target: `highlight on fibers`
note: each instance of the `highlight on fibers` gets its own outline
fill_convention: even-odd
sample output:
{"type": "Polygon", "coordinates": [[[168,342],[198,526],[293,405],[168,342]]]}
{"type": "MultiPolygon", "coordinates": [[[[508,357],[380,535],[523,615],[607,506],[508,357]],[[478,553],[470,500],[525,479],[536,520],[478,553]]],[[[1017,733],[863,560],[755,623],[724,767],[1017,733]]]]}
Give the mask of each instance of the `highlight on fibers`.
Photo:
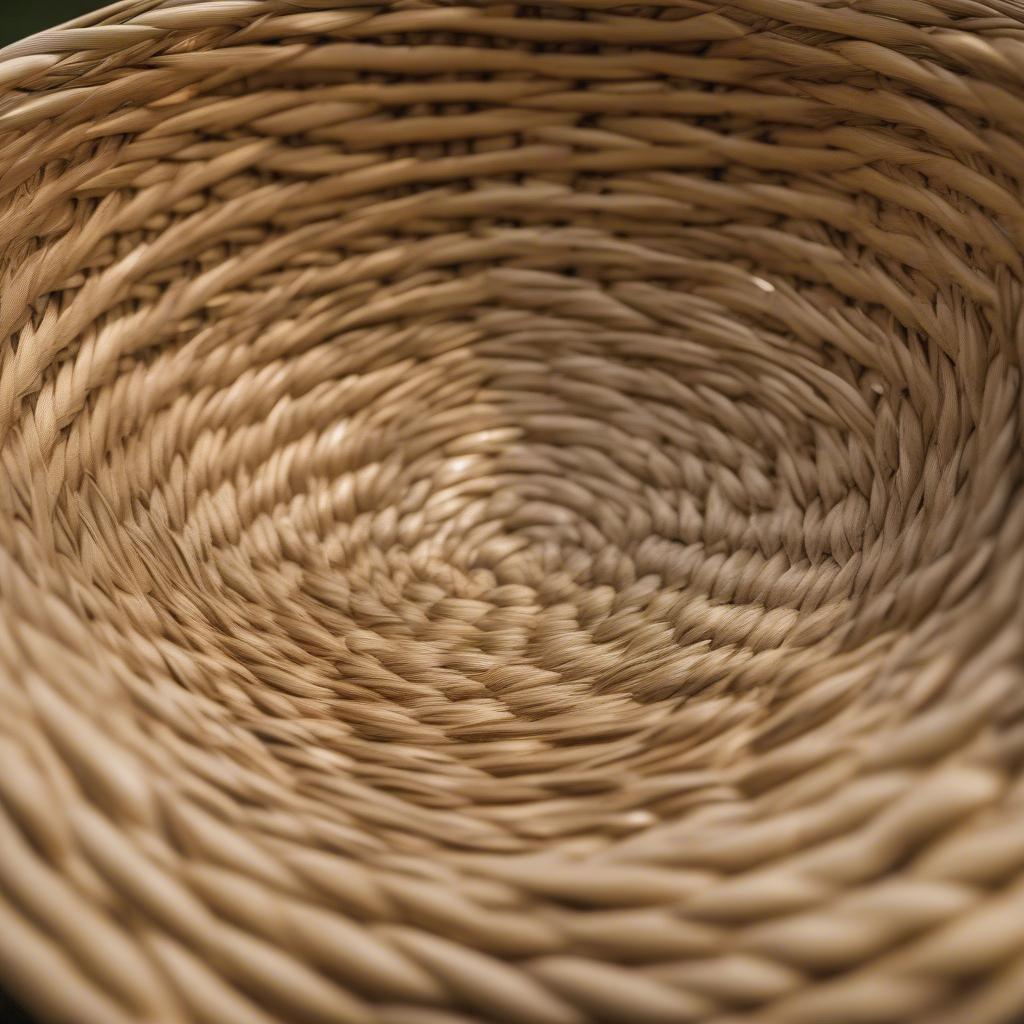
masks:
{"type": "Polygon", "coordinates": [[[684,0],[445,4],[439,0],[127,0],[0,51],[0,985],[43,1024],[1008,1024],[1024,1013],[1024,435],[1024,8],[1013,0],[684,0]]]}

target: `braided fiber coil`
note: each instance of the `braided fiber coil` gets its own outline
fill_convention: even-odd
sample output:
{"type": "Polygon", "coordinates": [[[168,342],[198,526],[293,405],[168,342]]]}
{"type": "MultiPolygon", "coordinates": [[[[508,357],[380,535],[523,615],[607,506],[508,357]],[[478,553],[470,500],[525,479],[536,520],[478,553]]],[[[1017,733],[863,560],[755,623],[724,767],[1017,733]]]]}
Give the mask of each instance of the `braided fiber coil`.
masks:
{"type": "Polygon", "coordinates": [[[0,51],[0,982],[41,1021],[57,1024],[684,1024],[996,1024],[1024,1013],[1024,434],[1024,8],[1015,0],[666,0],[626,7],[613,0],[465,5],[274,0],[128,0],[0,51]]]}

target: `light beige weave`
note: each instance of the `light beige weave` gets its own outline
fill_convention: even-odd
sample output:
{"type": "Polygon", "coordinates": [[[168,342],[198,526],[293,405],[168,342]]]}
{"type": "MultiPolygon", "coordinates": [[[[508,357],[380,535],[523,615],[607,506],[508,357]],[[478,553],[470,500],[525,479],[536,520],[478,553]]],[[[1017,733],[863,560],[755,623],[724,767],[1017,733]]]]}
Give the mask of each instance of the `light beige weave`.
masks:
{"type": "Polygon", "coordinates": [[[1017,0],[662,0],[644,7],[597,0],[520,5],[308,0],[128,0],[0,52],[0,984],[45,1024],[1008,1024],[1024,1013],[1024,6],[1017,0]]]}

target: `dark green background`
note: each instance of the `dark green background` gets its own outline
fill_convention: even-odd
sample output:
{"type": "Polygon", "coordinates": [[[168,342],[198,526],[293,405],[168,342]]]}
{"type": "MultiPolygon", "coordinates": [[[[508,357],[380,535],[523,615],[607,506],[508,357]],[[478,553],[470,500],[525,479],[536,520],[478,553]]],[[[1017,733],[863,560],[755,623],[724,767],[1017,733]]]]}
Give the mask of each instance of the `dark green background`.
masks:
{"type": "Polygon", "coordinates": [[[13,42],[25,36],[45,29],[94,10],[103,5],[108,0],[0,0],[0,46],[13,42]]]}

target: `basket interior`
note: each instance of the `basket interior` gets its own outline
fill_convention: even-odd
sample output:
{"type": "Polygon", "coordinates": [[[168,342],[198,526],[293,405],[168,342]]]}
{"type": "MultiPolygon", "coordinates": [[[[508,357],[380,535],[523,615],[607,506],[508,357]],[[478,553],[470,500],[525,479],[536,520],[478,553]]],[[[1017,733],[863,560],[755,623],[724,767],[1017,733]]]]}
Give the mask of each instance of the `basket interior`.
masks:
{"type": "Polygon", "coordinates": [[[1021,804],[1024,546],[1022,479],[1024,17],[1015,3],[676,0],[664,6],[397,3],[375,6],[255,0],[200,4],[128,1],[0,52],[0,841],[13,852],[0,867],[0,959],[14,995],[47,1020],[100,1024],[135,1021],[628,1022],[995,1024],[1024,1009],[1021,804]]]}

